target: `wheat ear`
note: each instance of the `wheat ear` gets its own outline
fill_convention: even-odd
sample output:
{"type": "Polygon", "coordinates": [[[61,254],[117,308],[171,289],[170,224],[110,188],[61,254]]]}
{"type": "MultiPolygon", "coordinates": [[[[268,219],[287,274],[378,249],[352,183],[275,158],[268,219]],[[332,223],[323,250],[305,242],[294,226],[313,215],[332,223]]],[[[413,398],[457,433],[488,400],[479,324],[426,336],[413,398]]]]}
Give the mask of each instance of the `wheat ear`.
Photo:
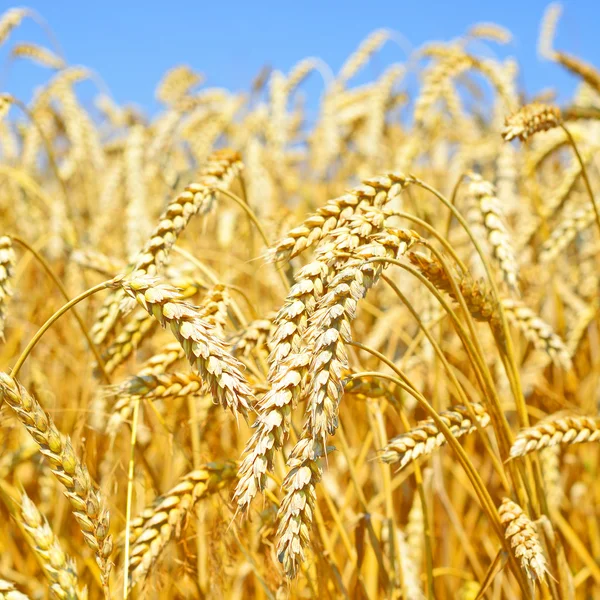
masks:
{"type": "Polygon", "coordinates": [[[11,294],[10,280],[12,276],[15,262],[15,255],[11,238],[3,235],[0,239],[0,340],[4,340],[4,331],[6,308],[7,299],[11,294]]]}
{"type": "MultiPolygon", "coordinates": [[[[205,215],[213,209],[218,187],[227,187],[242,168],[240,155],[229,150],[219,150],[212,155],[197,182],[190,185],[170,203],[160,217],[158,224],[134,261],[133,273],[155,275],[159,269],[167,263],[171,249],[194,215],[198,214],[205,215]]],[[[112,330],[119,316],[123,294],[115,290],[106,300],[98,315],[92,330],[93,339],[96,344],[102,343],[112,330]]]]}
{"type": "Polygon", "coordinates": [[[28,596],[22,593],[16,589],[13,583],[3,579],[0,579],[0,600],[30,600],[28,596]]]}
{"type": "Polygon", "coordinates": [[[501,134],[506,142],[516,138],[524,141],[536,133],[552,129],[559,126],[562,122],[562,117],[560,111],[557,107],[534,102],[523,107],[513,114],[506,118],[505,126],[501,134]]]}
{"type": "Polygon", "coordinates": [[[23,527],[27,533],[32,548],[39,558],[47,578],[51,582],[50,589],[58,599],[79,600],[87,599],[87,590],[78,590],[78,578],[75,564],[72,558],[66,555],[62,548],[58,539],[54,534],[47,521],[40,513],[36,506],[27,495],[23,492],[19,514],[23,527]]]}
{"type": "Polygon", "coordinates": [[[510,457],[524,456],[534,451],[560,444],[573,444],[596,441],[600,439],[600,417],[578,416],[574,415],[543,420],[531,427],[522,430],[517,433],[514,443],[510,451],[510,457]]]}
{"type": "Polygon", "coordinates": [[[220,490],[236,477],[236,464],[229,462],[224,463],[209,463],[181,478],[177,485],[154,502],[152,506],[144,510],[141,515],[131,521],[130,525],[132,536],[130,586],[133,586],[147,576],[167,544],[170,540],[181,536],[186,519],[198,501],[220,490]]]}
{"type": "MultiPolygon", "coordinates": [[[[397,464],[399,468],[403,468],[418,457],[430,455],[436,449],[446,444],[446,438],[439,430],[433,419],[426,419],[418,424],[415,428],[392,439],[378,455],[383,462],[397,464]]],[[[448,427],[455,437],[461,437],[476,430],[470,411],[464,405],[456,405],[449,410],[441,412],[439,416],[448,427]]],[[[473,403],[472,408],[476,419],[482,427],[486,427],[490,422],[490,418],[483,406],[473,403]]]]}
{"type": "Polygon", "coordinates": [[[247,413],[254,401],[252,392],[243,375],[241,363],[229,354],[224,343],[214,333],[214,326],[202,318],[197,308],[183,301],[180,293],[172,286],[160,283],[154,278],[146,276],[128,280],[123,280],[118,284],[128,296],[134,299],[159,321],[164,328],[167,324],[184,350],[191,365],[196,368],[210,390],[214,398],[223,408],[227,408],[246,417],[247,413]]]}
{"type": "Polygon", "coordinates": [[[5,373],[0,373],[0,393],[38,445],[41,452],[49,462],[53,473],[66,489],[66,495],[71,503],[74,515],[81,529],[87,543],[95,552],[103,583],[107,585],[111,565],[109,559],[112,549],[112,539],[109,533],[109,512],[103,505],[100,493],[94,489],[87,469],[75,455],[69,438],[64,436],[59,432],[50,416],[46,414],[35,398],[30,395],[23,386],[5,373]]]}
{"type": "Polygon", "coordinates": [[[504,527],[505,537],[510,544],[512,551],[530,580],[535,581],[536,579],[543,580],[548,569],[543,551],[533,524],[522,508],[508,498],[504,498],[499,509],[500,520],[504,527]]]}

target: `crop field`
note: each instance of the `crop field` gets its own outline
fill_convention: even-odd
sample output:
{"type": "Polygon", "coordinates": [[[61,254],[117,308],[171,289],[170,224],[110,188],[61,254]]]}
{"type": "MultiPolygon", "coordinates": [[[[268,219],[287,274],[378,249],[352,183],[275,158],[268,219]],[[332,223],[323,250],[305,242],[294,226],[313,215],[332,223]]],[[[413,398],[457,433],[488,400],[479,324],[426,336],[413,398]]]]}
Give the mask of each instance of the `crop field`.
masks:
{"type": "Polygon", "coordinates": [[[427,43],[362,84],[383,45],[398,43],[394,30],[375,30],[353,51],[338,72],[310,56],[286,72],[264,68],[244,93],[209,86],[191,66],[176,65],[157,83],[155,95],[161,109],[150,118],[133,105],[115,103],[97,72],[65,61],[50,33],[46,45],[15,41],[15,30],[32,20],[47,32],[44,16],[22,7],[0,15],[0,42],[15,72],[28,60],[44,67],[42,82],[29,99],[0,94],[0,599],[315,599],[600,600],[600,212],[600,69],[555,44],[561,7],[553,4],[539,23],[539,59],[554,62],[577,81],[576,92],[563,103],[548,89],[525,93],[517,62],[484,50],[510,43],[511,33],[493,23],[476,23],[458,38],[427,43]],[[88,102],[77,89],[83,84],[96,90],[88,102]],[[307,100],[307,78],[321,90],[307,100]]]}

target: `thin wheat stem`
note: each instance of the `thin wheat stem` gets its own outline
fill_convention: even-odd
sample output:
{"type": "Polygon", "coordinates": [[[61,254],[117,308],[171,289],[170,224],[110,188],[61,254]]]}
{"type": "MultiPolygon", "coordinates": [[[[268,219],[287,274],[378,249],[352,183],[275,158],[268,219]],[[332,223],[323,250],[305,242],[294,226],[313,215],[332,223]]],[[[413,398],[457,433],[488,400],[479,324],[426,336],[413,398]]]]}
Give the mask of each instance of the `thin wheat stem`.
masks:
{"type": "Polygon", "coordinates": [[[573,136],[567,127],[563,123],[560,126],[565,133],[580,165],[581,169],[581,173],[585,183],[586,189],[593,207],[596,223],[600,233],[600,214],[588,176],[586,167],[573,136]]]}
{"type": "MultiPolygon", "coordinates": [[[[70,296],[61,281],[56,275],[45,258],[23,239],[15,235],[10,235],[11,238],[26,249],[32,254],[55,284],[66,301],[70,301],[70,296]]],[[[86,339],[107,384],[111,383],[110,377],[106,371],[104,361],[96,345],[92,340],[78,311],[73,307],[72,314],[77,321],[83,334],[86,339]]]]}
{"type": "Polygon", "coordinates": [[[19,357],[11,373],[12,378],[16,378],[25,360],[47,330],[64,314],[81,301],[98,292],[111,287],[114,285],[114,280],[108,280],[97,285],[87,290],[71,300],[52,315],[36,333],[30,341],[19,357]]]}
{"type": "Polygon", "coordinates": [[[138,397],[134,403],[131,429],[130,446],[130,455],[128,467],[127,482],[126,516],[125,527],[125,537],[124,564],[123,569],[124,573],[123,592],[123,599],[127,600],[129,592],[129,570],[130,558],[131,514],[133,491],[133,483],[135,462],[136,444],[140,403],[140,399],[138,397]]]}

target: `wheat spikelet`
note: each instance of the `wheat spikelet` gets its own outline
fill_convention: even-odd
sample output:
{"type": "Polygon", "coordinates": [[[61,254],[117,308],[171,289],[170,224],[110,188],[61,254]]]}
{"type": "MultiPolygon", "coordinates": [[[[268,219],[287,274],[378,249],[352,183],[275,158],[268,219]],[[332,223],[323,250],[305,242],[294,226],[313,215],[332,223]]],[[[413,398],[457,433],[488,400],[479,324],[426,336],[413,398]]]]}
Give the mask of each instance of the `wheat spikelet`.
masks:
{"type": "Polygon", "coordinates": [[[15,588],[14,584],[4,579],[0,579],[0,600],[29,600],[28,596],[20,592],[15,588]]]}
{"type": "Polygon", "coordinates": [[[63,59],[48,49],[36,44],[26,43],[21,43],[14,46],[11,52],[12,57],[27,58],[43,66],[50,68],[59,70],[65,67],[66,65],[63,59]]]}
{"type": "Polygon", "coordinates": [[[207,390],[201,377],[193,373],[174,372],[170,373],[137,375],[129,378],[123,383],[106,387],[104,393],[108,396],[115,396],[116,399],[111,409],[111,415],[106,426],[106,433],[111,438],[115,437],[121,424],[131,417],[136,402],[143,400],[149,401],[164,400],[171,400],[177,398],[185,398],[191,396],[201,395],[207,390]]]}
{"type": "Polygon", "coordinates": [[[450,48],[446,48],[444,55],[440,60],[427,69],[425,74],[421,91],[415,102],[414,111],[414,116],[415,124],[419,127],[423,127],[428,120],[428,116],[432,113],[431,108],[440,97],[442,92],[448,81],[470,68],[471,64],[468,58],[463,52],[450,48]]]}
{"type": "MultiPolygon", "coordinates": [[[[409,244],[415,243],[415,235],[411,232],[382,230],[386,217],[377,205],[371,210],[352,218],[346,227],[334,231],[328,252],[332,255],[333,278],[328,284],[328,292],[318,301],[316,309],[310,318],[307,332],[310,360],[309,367],[312,377],[306,393],[308,405],[303,435],[292,451],[288,464],[289,471],[282,485],[284,496],[278,514],[279,522],[277,552],[288,577],[295,578],[299,563],[305,559],[304,550],[310,539],[309,533],[316,496],[315,486],[322,474],[317,461],[324,450],[327,436],[333,434],[337,426],[339,401],[343,392],[342,373],[347,366],[344,344],[351,340],[349,324],[355,316],[356,304],[375,283],[384,265],[364,263],[373,256],[397,256],[405,252],[409,244]],[[350,258],[339,258],[344,253],[350,253],[350,258]]],[[[382,197],[379,205],[385,203],[382,197]]]]}
{"type": "MultiPolygon", "coordinates": [[[[499,334],[499,319],[498,306],[491,293],[482,283],[475,282],[467,273],[458,277],[456,283],[465,301],[468,310],[476,321],[489,322],[495,333],[499,334]]],[[[430,282],[438,289],[448,294],[456,302],[456,296],[449,277],[437,259],[429,258],[421,253],[409,252],[406,256],[430,282]]]]}
{"type": "MultiPolygon", "coordinates": [[[[332,244],[325,243],[318,251],[316,260],[300,270],[296,279],[297,283],[292,287],[285,302],[276,319],[277,328],[271,341],[273,348],[269,356],[270,370],[268,379],[272,389],[257,403],[258,416],[254,426],[256,430],[246,445],[244,458],[240,466],[239,479],[235,494],[241,509],[246,510],[259,490],[263,489],[267,470],[271,469],[275,451],[281,447],[287,435],[291,411],[298,399],[311,357],[302,350],[303,336],[311,316],[323,291],[324,282],[329,272],[328,264],[335,256],[332,252],[332,244]]],[[[369,180],[362,186],[353,190],[353,196],[370,198],[373,207],[379,209],[400,193],[406,184],[405,178],[390,177],[369,180]]],[[[356,215],[357,231],[370,224],[356,215]]],[[[337,250],[348,250],[343,242],[337,250]]]]}
{"type": "Polygon", "coordinates": [[[184,96],[189,93],[191,89],[198,86],[204,80],[203,76],[197,73],[187,65],[179,65],[169,70],[158,85],[156,91],[156,98],[161,102],[168,105],[174,104],[184,96]]]}
{"type": "Polygon", "coordinates": [[[268,313],[264,319],[257,319],[252,321],[245,327],[229,338],[229,342],[232,346],[231,352],[234,356],[249,357],[254,350],[270,349],[269,341],[275,330],[274,320],[277,313],[268,313]]]}
{"type": "MultiPolygon", "coordinates": [[[[170,251],[192,217],[196,214],[204,215],[212,210],[216,195],[215,188],[219,186],[227,187],[242,167],[238,154],[229,150],[222,150],[214,153],[199,178],[199,182],[187,186],[186,190],[170,203],[160,217],[158,226],[154,230],[150,238],[136,258],[133,270],[136,273],[154,274],[167,263],[170,251]]],[[[94,343],[100,344],[112,330],[119,316],[119,307],[123,297],[123,293],[113,292],[106,300],[92,329],[94,343]]]]}
{"type": "Polygon", "coordinates": [[[238,412],[245,417],[254,400],[252,393],[241,371],[242,365],[228,353],[224,344],[214,333],[214,326],[203,319],[195,307],[183,301],[179,292],[171,286],[158,283],[153,277],[141,276],[128,281],[122,281],[118,283],[127,295],[134,299],[159,321],[163,327],[168,325],[184,350],[191,365],[196,368],[208,386],[214,398],[222,407],[231,409],[234,413],[238,412]]]}
{"type": "Polygon", "coordinates": [[[493,250],[493,256],[498,262],[506,282],[513,291],[518,291],[518,267],[511,239],[505,224],[501,205],[495,194],[494,186],[477,175],[471,173],[468,191],[478,204],[481,212],[489,243],[493,250]]]}
{"type": "Polygon", "coordinates": [[[381,192],[389,182],[388,188],[392,188],[396,183],[401,188],[411,183],[411,179],[398,174],[390,174],[386,177],[380,178],[381,182],[376,178],[365,180],[362,186],[357,187],[340,197],[330,200],[309,217],[299,226],[288,232],[286,236],[272,247],[269,255],[270,259],[277,262],[291,259],[297,256],[308,248],[318,243],[329,233],[335,229],[344,225],[353,215],[373,206],[381,192]]]}
{"type": "Polygon", "coordinates": [[[296,576],[299,564],[305,561],[305,549],[310,541],[310,531],[312,524],[314,508],[316,501],[316,485],[321,477],[321,470],[316,461],[323,455],[324,451],[320,443],[308,437],[304,437],[295,446],[288,460],[288,466],[289,470],[282,484],[282,490],[284,494],[278,513],[279,526],[277,533],[278,538],[277,551],[278,556],[288,577],[292,578],[296,576]]]}
{"type": "Polygon", "coordinates": [[[288,577],[295,577],[298,565],[304,558],[304,548],[309,544],[309,529],[312,522],[312,512],[316,497],[315,486],[320,477],[320,468],[316,462],[328,436],[335,432],[338,422],[338,407],[343,392],[342,373],[349,366],[344,346],[351,340],[350,323],[356,317],[356,304],[376,282],[386,264],[365,262],[374,257],[398,257],[416,240],[416,234],[399,230],[382,230],[386,216],[381,210],[375,208],[351,219],[348,226],[334,232],[331,252],[334,276],[328,284],[328,292],[319,300],[315,311],[309,320],[307,348],[310,359],[309,367],[312,377],[305,393],[307,400],[307,416],[302,437],[295,446],[288,462],[289,471],[282,486],[285,495],[279,510],[278,553],[288,577]],[[340,254],[350,252],[350,258],[340,259],[340,254]]]}
{"type": "Polygon", "coordinates": [[[600,437],[600,418],[583,416],[568,416],[546,419],[529,428],[524,429],[518,432],[510,452],[511,457],[523,456],[531,452],[560,444],[573,444],[597,441],[600,437]]]}
{"type": "Polygon", "coordinates": [[[295,89],[315,70],[320,68],[322,61],[319,59],[314,57],[310,57],[300,61],[293,66],[287,76],[287,89],[286,91],[288,96],[292,94],[295,89]]]}
{"type": "MultiPolygon", "coordinates": [[[[221,335],[227,316],[227,310],[230,300],[226,288],[219,284],[214,286],[209,291],[202,300],[197,308],[200,317],[215,328],[215,333],[221,335]]],[[[163,373],[172,365],[186,356],[184,351],[179,342],[170,342],[164,346],[159,352],[146,360],[137,374],[138,378],[148,375],[159,375],[163,373]]]]}
{"type": "Polygon", "coordinates": [[[104,361],[106,373],[112,374],[135,350],[143,340],[151,335],[157,326],[157,321],[143,309],[135,310],[122,329],[117,335],[112,343],[103,353],[102,357],[104,361]]]}
{"type": "Polygon", "coordinates": [[[197,502],[223,488],[235,477],[236,471],[235,463],[225,463],[208,463],[181,478],[177,485],[154,502],[152,506],[144,510],[141,515],[131,521],[130,527],[132,534],[130,586],[132,587],[146,576],[153,567],[170,539],[181,537],[186,519],[197,502]]]}
{"type": "Polygon", "coordinates": [[[314,439],[325,440],[327,435],[332,435],[337,427],[339,402],[343,393],[342,372],[348,368],[345,346],[351,339],[350,324],[355,317],[358,302],[376,283],[386,264],[382,262],[364,264],[371,258],[399,258],[419,237],[410,231],[389,229],[382,231],[385,219],[383,212],[372,210],[354,218],[345,229],[334,232],[333,261],[339,261],[338,253],[350,252],[352,257],[334,266],[333,279],[327,284],[327,293],[318,301],[315,311],[310,318],[307,333],[307,345],[310,355],[309,370],[313,376],[306,392],[309,429],[314,439]]]}
{"type": "MultiPolygon", "coordinates": [[[[134,311],[132,315],[124,324],[111,344],[103,353],[103,358],[105,362],[105,370],[109,374],[126,361],[129,356],[141,345],[144,340],[151,336],[157,324],[156,319],[142,308],[134,311]]],[[[175,277],[171,282],[180,292],[182,298],[186,299],[195,295],[201,286],[196,280],[190,277],[175,277]]]]}
{"type": "Polygon", "coordinates": [[[570,210],[567,214],[563,215],[561,220],[551,234],[549,238],[545,241],[540,250],[539,259],[541,263],[547,263],[554,260],[567,248],[580,232],[584,231],[594,223],[595,217],[593,206],[587,205],[583,207],[576,207],[570,210]]]}
{"type": "Polygon", "coordinates": [[[121,260],[113,256],[109,256],[98,251],[92,248],[76,249],[71,255],[72,260],[78,265],[86,269],[90,269],[107,277],[114,277],[125,268],[125,263],[121,260]]]}
{"type": "Polygon", "coordinates": [[[564,494],[561,478],[560,465],[560,447],[557,445],[544,448],[539,453],[542,476],[549,506],[560,507],[564,494]]]}
{"type": "Polygon", "coordinates": [[[32,12],[26,8],[12,8],[3,13],[0,19],[0,45],[2,45],[7,39],[13,29],[18,26],[24,18],[32,16],[32,12]]]}
{"type": "Polygon", "coordinates": [[[554,54],[553,46],[556,29],[559,19],[562,13],[562,5],[558,2],[552,2],[545,10],[540,27],[537,50],[540,57],[547,59],[552,59],[554,54]]]}
{"type": "Polygon", "coordinates": [[[568,352],[571,358],[573,358],[577,352],[579,346],[585,335],[587,329],[594,320],[600,308],[600,302],[595,297],[590,304],[586,306],[584,310],[580,311],[575,322],[570,330],[566,344],[568,352]]]}
{"type": "Polygon", "coordinates": [[[15,255],[12,244],[11,238],[3,235],[0,239],[0,340],[4,340],[4,332],[6,309],[7,301],[11,294],[10,280],[12,276],[15,262],[15,255]]]}
{"type": "Polygon", "coordinates": [[[572,365],[569,353],[562,339],[552,330],[551,326],[546,323],[541,319],[530,309],[522,303],[516,300],[509,298],[505,298],[500,301],[507,318],[513,325],[520,329],[528,340],[533,343],[534,347],[546,353],[556,365],[561,367],[566,370],[570,369],[572,365]]]}
{"type": "Polygon", "coordinates": [[[100,493],[93,489],[90,477],[86,467],[76,458],[69,438],[61,435],[53,421],[44,411],[35,398],[29,395],[26,389],[5,373],[0,373],[0,393],[39,446],[42,453],[48,460],[53,473],[66,489],[65,494],[71,503],[74,515],[80,527],[87,543],[96,552],[96,560],[101,571],[102,580],[106,585],[110,569],[109,559],[112,549],[112,539],[109,533],[109,513],[102,505],[100,493]]]}
{"type": "Polygon", "coordinates": [[[398,548],[400,566],[404,591],[406,594],[406,598],[417,600],[424,600],[425,597],[419,575],[419,565],[413,559],[411,546],[404,533],[401,529],[396,528],[396,540],[398,548]]]}
{"type": "Polygon", "coordinates": [[[470,27],[467,32],[467,36],[482,39],[493,41],[502,44],[509,44],[512,40],[512,36],[510,32],[504,28],[494,23],[479,23],[470,27]]]}
{"type": "Polygon", "coordinates": [[[303,267],[297,274],[296,283],[290,290],[287,297],[274,322],[276,327],[271,340],[272,349],[269,356],[271,365],[268,378],[271,388],[258,402],[256,408],[258,415],[253,426],[255,430],[246,444],[244,451],[245,456],[241,462],[235,494],[238,504],[242,510],[247,510],[252,500],[260,490],[264,489],[267,470],[271,470],[275,452],[283,445],[287,436],[291,411],[297,401],[300,391],[300,385],[307,373],[308,356],[301,351],[302,337],[306,330],[308,319],[323,291],[324,280],[328,271],[326,263],[318,259],[303,267]]]}
{"type": "Polygon", "coordinates": [[[365,65],[375,52],[377,52],[381,47],[391,36],[391,32],[385,29],[380,29],[373,32],[362,42],[358,48],[346,61],[340,70],[338,80],[345,83],[359,71],[361,67],[365,65]]]}
{"type": "Polygon", "coordinates": [[[552,59],[560,64],[573,73],[579,76],[593,89],[598,92],[600,92],[600,72],[592,65],[582,60],[575,56],[562,52],[554,51],[552,55],[552,59]]]}
{"type": "Polygon", "coordinates": [[[505,125],[501,135],[506,142],[518,137],[523,142],[536,133],[549,130],[559,126],[562,122],[562,117],[558,107],[546,105],[538,102],[534,102],[524,106],[516,112],[506,118],[505,125]]]}
{"type": "Polygon", "coordinates": [[[75,564],[72,558],[66,555],[48,523],[27,495],[22,493],[19,516],[30,540],[30,545],[39,558],[46,576],[51,583],[50,588],[56,598],[63,599],[83,600],[87,598],[87,591],[78,589],[78,578],[75,564]]]}
{"type": "Polygon", "coordinates": [[[146,136],[145,129],[142,125],[135,125],[130,129],[125,148],[125,162],[126,168],[125,177],[128,202],[126,210],[127,228],[127,255],[132,258],[136,256],[150,232],[150,225],[147,214],[146,182],[144,176],[144,153],[146,136]]]}
{"type": "MultiPolygon", "coordinates": [[[[392,439],[380,453],[380,458],[383,462],[397,464],[399,468],[403,468],[408,464],[419,457],[431,454],[434,450],[444,445],[447,441],[444,434],[440,432],[433,419],[429,418],[421,422],[413,429],[392,439]]],[[[440,412],[439,416],[448,427],[452,433],[457,438],[472,432],[476,429],[469,410],[465,406],[455,405],[449,410],[440,412]]],[[[490,418],[483,406],[473,403],[472,407],[474,415],[481,426],[486,427],[490,422],[490,418]]]]}
{"type": "Polygon", "coordinates": [[[499,509],[500,520],[504,527],[505,537],[510,544],[512,550],[530,580],[543,580],[548,570],[542,548],[532,522],[518,505],[508,498],[504,498],[499,509]]]}

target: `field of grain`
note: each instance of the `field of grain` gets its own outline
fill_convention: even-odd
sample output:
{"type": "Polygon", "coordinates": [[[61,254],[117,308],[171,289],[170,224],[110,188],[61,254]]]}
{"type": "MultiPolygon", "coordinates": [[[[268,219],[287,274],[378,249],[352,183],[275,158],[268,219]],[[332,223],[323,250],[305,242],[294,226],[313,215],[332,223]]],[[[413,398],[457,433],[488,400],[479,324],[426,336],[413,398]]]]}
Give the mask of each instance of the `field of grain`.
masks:
{"type": "Polygon", "coordinates": [[[551,5],[540,26],[539,58],[557,63],[580,81],[574,96],[559,107],[548,89],[534,97],[521,91],[518,63],[491,59],[479,49],[508,43],[511,33],[490,23],[476,24],[459,38],[427,44],[368,84],[354,85],[354,78],[395,34],[385,29],[371,33],[335,74],[319,58],[305,58],[288,73],[264,70],[245,94],[206,86],[201,74],[182,64],[166,73],[155,90],[163,109],[151,120],[131,105],[118,106],[99,84],[94,107],[80,100],[78,83],[99,80],[89,68],[66,64],[49,37],[47,46],[10,41],[14,29],[38,15],[27,9],[10,9],[0,17],[0,41],[16,64],[29,59],[47,67],[47,78],[31,99],[0,95],[0,599],[222,598],[227,599],[600,599],[599,308],[600,70],[553,44],[561,8],[551,5]],[[323,82],[316,120],[307,118],[303,87],[308,76],[323,82]],[[416,75],[417,87],[403,84],[416,75]]]}

